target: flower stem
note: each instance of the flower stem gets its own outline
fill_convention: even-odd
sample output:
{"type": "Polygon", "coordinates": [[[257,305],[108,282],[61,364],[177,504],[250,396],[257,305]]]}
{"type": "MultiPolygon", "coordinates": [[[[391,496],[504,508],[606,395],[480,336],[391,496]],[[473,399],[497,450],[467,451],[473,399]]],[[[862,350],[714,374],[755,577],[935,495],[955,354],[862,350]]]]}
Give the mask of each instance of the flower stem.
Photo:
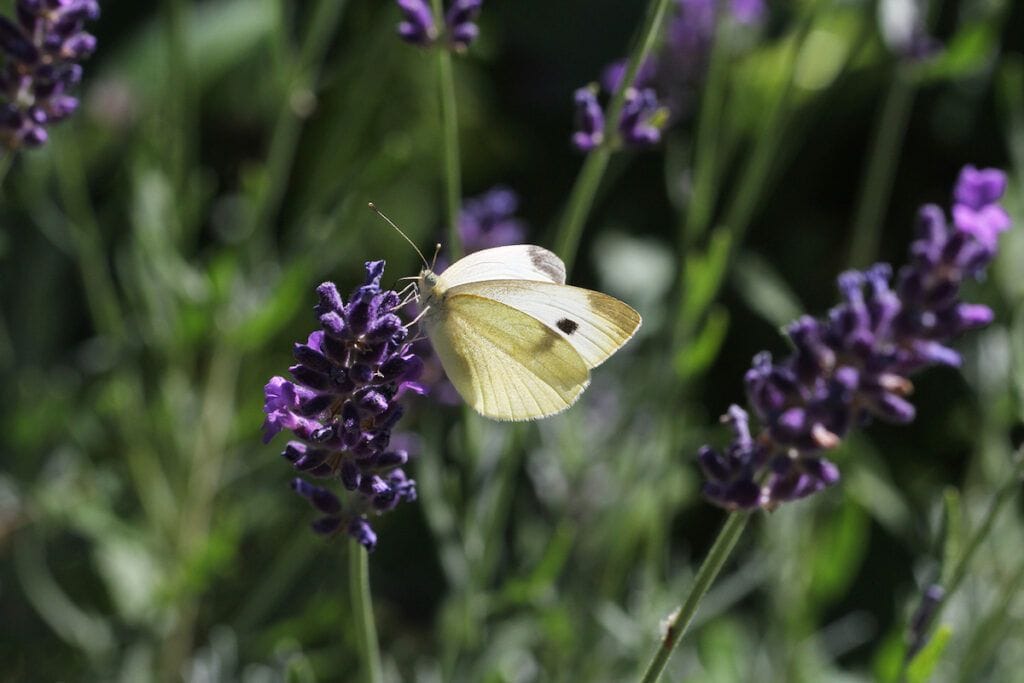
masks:
{"type": "Polygon", "coordinates": [[[634,83],[640,68],[651,52],[662,31],[672,0],[652,0],[637,40],[628,59],[624,76],[607,109],[603,142],[587,156],[571,192],[568,202],[556,235],[555,250],[565,263],[567,271],[572,270],[585,222],[591,210],[595,196],[617,138],[618,123],[625,103],[627,93],[634,83]]]}
{"type": "Polygon", "coordinates": [[[381,683],[383,679],[381,661],[373,612],[369,581],[368,554],[365,548],[354,539],[349,542],[349,577],[351,606],[355,621],[356,632],[364,668],[364,680],[368,683],[381,683]]]}
{"type": "MultiPolygon", "coordinates": [[[[436,47],[438,82],[442,123],[443,151],[443,162],[445,181],[445,216],[448,238],[448,253],[453,262],[462,257],[463,251],[458,226],[462,190],[458,133],[457,105],[451,55],[446,46],[442,44],[436,47]]],[[[441,0],[432,0],[436,25],[444,26],[444,14],[441,0]]]]}
{"type": "MultiPolygon", "coordinates": [[[[742,241],[759,204],[768,189],[767,185],[771,173],[778,162],[779,151],[792,108],[790,96],[794,88],[799,57],[807,39],[819,6],[817,2],[807,9],[796,30],[785,60],[785,77],[781,86],[776,90],[767,106],[765,121],[752,151],[745,163],[737,188],[729,203],[724,218],[717,227],[728,236],[729,251],[727,258],[731,260],[742,241]]],[[[702,320],[704,311],[690,310],[691,302],[683,293],[688,289],[690,275],[685,267],[686,259],[684,255],[679,273],[679,307],[672,339],[672,349],[685,348],[696,331],[694,325],[702,320]]],[[[705,300],[710,303],[715,300],[729,268],[720,268],[711,284],[712,295],[705,300]]]]}
{"type": "Polygon", "coordinates": [[[703,563],[700,567],[682,605],[670,617],[665,626],[665,631],[660,644],[645,670],[641,683],[654,683],[659,680],[672,654],[694,617],[700,602],[708,590],[727,560],[746,526],[750,516],[747,512],[735,511],[730,513],[703,563]]]}
{"type": "Polygon", "coordinates": [[[849,261],[851,268],[863,268],[869,266],[876,257],[884,221],[885,209],[889,202],[913,103],[916,88],[906,66],[897,67],[880,112],[858,202],[858,209],[855,217],[849,261]]]}
{"type": "Polygon", "coordinates": [[[310,113],[309,107],[315,106],[315,92],[320,75],[321,67],[333,34],[339,23],[346,4],[345,0],[320,0],[314,9],[307,31],[297,55],[292,56],[285,78],[283,98],[271,134],[262,183],[253,213],[252,233],[257,244],[265,247],[270,226],[278,212],[288,186],[288,177],[291,172],[303,126],[310,113]]]}
{"type": "Polygon", "coordinates": [[[706,232],[711,220],[719,170],[718,156],[721,150],[720,130],[724,114],[729,72],[729,52],[723,29],[723,12],[720,8],[716,13],[715,30],[713,34],[705,87],[701,99],[694,144],[695,148],[693,164],[693,189],[685,210],[681,236],[681,245],[685,249],[701,238],[706,232]]]}

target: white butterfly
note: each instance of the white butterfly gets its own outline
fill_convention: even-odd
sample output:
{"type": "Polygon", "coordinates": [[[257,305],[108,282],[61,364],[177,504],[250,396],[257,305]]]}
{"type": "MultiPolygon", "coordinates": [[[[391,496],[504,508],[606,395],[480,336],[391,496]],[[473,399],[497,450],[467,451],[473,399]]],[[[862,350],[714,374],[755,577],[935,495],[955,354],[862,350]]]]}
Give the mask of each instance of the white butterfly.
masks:
{"type": "Polygon", "coordinates": [[[514,245],[478,251],[457,261],[439,275],[424,267],[417,280],[423,325],[447,375],[463,399],[479,413],[494,420],[532,420],[556,414],[572,406],[589,383],[589,370],[601,364],[632,337],[641,324],[641,316],[626,304],[606,294],[565,285],[565,265],[554,253],[535,245],[514,245]]]}

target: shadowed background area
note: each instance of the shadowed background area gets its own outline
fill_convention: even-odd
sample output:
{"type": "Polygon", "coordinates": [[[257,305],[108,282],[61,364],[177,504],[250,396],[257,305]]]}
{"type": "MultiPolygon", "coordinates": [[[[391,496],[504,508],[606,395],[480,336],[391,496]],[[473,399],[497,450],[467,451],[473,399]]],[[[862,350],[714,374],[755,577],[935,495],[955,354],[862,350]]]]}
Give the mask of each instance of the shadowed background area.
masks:
{"type": "MultiPolygon", "coordinates": [[[[1010,0],[767,2],[755,21],[737,20],[740,2],[723,2],[713,65],[708,45],[658,84],[670,94],[659,143],[614,153],[586,221],[570,283],[611,293],[641,311],[645,323],[636,338],[597,371],[581,402],[564,415],[526,426],[489,422],[462,408],[444,385],[409,398],[395,437],[408,447],[420,498],[372,521],[379,538],[369,566],[386,681],[634,681],[659,640],[659,624],[680,602],[724,515],[702,497],[697,448],[729,440],[717,417],[744,398],[744,374],[758,351],[789,352],[780,328],[804,312],[820,317],[837,301],[836,275],[878,260],[904,264],[921,204],[947,205],[963,165],[1003,168],[1010,176],[1004,203],[1014,222],[986,279],[968,286],[964,298],[993,307],[996,322],[955,342],[964,368],[934,368],[914,377],[917,418],[907,426],[870,423],[832,453],[843,480],[815,497],[755,516],[670,665],[668,681],[896,681],[907,623],[926,585],[950,574],[999,491],[1012,484],[1011,455],[1024,441],[1024,9],[1010,0]]],[[[289,350],[315,327],[316,286],[330,279],[345,296],[364,281],[364,261],[386,260],[385,289],[420,270],[419,257],[365,205],[373,200],[426,252],[446,235],[438,87],[434,56],[397,38],[397,5],[383,0],[163,0],[153,3],[102,3],[73,116],[50,127],[46,145],[17,152],[0,189],[0,681],[358,681],[359,637],[353,627],[344,536],[327,540],[308,529],[315,513],[288,486],[295,473],[279,455],[286,439],[261,443],[263,385],[295,363],[289,350]]],[[[486,0],[478,40],[454,60],[464,200],[503,186],[521,240],[553,248],[584,156],[573,147],[574,93],[627,53],[647,3],[486,0]]],[[[1008,497],[972,555],[965,581],[947,605],[932,654],[909,681],[1014,681],[1024,669],[1024,516],[1019,498],[1008,497]]],[[[495,198],[463,213],[492,211],[495,198]]]]}

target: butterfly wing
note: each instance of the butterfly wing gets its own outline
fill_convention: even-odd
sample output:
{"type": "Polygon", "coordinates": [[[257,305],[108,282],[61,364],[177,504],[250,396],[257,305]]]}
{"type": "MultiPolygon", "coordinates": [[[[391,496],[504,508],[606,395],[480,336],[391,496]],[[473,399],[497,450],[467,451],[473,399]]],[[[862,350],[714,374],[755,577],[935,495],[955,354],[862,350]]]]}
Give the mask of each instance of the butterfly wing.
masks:
{"type": "Polygon", "coordinates": [[[443,305],[424,318],[429,337],[449,379],[466,402],[481,414],[492,419],[517,421],[537,419],[558,413],[572,405],[589,383],[589,371],[584,361],[571,344],[540,321],[499,301],[467,293],[449,293],[443,305]]]}
{"type": "Polygon", "coordinates": [[[506,279],[515,280],[542,281],[559,284],[565,284],[566,272],[564,264],[554,253],[535,245],[511,245],[481,250],[473,253],[457,261],[440,274],[437,285],[439,289],[443,290],[471,282],[506,279]]]}
{"type": "Polygon", "coordinates": [[[598,366],[631,338],[641,324],[641,316],[628,305],[611,296],[591,290],[548,282],[511,280],[491,280],[463,284],[448,291],[448,297],[474,296],[501,303],[536,320],[570,344],[589,369],[598,366]]]}

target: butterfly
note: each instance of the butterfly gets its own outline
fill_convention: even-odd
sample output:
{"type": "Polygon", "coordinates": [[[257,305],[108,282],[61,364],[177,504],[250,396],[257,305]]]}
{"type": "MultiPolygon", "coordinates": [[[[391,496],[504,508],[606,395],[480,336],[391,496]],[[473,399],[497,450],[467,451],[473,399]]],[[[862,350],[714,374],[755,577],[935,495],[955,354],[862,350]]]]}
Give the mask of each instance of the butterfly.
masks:
{"type": "Polygon", "coordinates": [[[641,324],[641,317],[633,308],[609,295],[565,284],[566,267],[554,253],[536,245],[512,245],[481,250],[465,256],[437,275],[426,265],[416,280],[423,326],[448,377],[465,402],[485,417],[506,421],[524,421],[548,417],[570,408],[590,382],[590,370],[600,365],[632,337],[641,324]]]}

